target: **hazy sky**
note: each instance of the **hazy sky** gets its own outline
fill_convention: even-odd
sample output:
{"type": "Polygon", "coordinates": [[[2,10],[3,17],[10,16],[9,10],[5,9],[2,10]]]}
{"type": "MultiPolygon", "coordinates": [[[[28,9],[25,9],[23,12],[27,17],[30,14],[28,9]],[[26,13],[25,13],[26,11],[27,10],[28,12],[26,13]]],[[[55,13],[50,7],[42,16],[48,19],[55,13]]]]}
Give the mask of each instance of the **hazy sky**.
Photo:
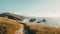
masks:
{"type": "Polygon", "coordinates": [[[60,0],[0,0],[0,12],[9,12],[13,13],[18,14],[29,16],[44,17],[60,17],[60,0]]]}

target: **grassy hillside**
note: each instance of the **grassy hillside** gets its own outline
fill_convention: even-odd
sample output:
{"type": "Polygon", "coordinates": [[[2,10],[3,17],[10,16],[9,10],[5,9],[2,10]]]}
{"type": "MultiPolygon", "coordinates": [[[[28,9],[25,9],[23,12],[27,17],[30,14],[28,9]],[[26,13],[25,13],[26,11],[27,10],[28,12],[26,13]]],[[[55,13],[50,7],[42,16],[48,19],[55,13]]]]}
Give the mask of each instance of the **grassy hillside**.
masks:
{"type": "Polygon", "coordinates": [[[52,26],[38,25],[37,24],[32,24],[32,23],[22,23],[21,21],[16,21],[16,20],[8,19],[8,18],[2,18],[2,17],[0,17],[0,34],[15,34],[17,30],[20,30],[21,28],[24,30],[18,31],[19,33],[18,34],[60,34],[60,28],[57,28],[52,26]],[[23,25],[22,27],[21,25],[23,25]],[[23,27],[23,28],[22,28],[23,27]]]}

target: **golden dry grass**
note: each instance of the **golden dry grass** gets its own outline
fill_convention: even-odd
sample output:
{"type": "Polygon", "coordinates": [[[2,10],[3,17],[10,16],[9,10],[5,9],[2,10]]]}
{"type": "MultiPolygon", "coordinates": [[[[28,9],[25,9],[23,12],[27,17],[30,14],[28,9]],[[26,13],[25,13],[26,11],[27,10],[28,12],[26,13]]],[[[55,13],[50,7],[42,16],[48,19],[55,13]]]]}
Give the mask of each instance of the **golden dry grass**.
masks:
{"type": "Polygon", "coordinates": [[[21,28],[20,24],[13,20],[5,18],[0,17],[0,34],[15,34],[15,31],[19,30],[21,28]]]}
{"type": "Polygon", "coordinates": [[[31,32],[29,33],[34,34],[60,34],[60,29],[52,26],[47,26],[34,24],[29,23],[25,23],[28,28],[29,26],[29,28],[31,32]]]}

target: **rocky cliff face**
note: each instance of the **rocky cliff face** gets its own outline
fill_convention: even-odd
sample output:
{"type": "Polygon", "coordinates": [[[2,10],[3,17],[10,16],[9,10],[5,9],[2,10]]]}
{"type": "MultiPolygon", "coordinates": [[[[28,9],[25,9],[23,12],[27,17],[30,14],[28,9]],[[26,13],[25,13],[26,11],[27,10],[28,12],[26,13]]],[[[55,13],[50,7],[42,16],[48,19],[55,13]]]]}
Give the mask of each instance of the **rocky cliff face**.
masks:
{"type": "Polygon", "coordinates": [[[0,17],[6,17],[10,19],[18,21],[27,22],[38,24],[46,25],[49,26],[53,26],[60,27],[60,25],[56,22],[51,20],[54,20],[51,18],[44,18],[38,17],[40,18],[33,17],[29,17],[18,15],[10,13],[2,13],[1,15],[0,13],[0,17]]]}

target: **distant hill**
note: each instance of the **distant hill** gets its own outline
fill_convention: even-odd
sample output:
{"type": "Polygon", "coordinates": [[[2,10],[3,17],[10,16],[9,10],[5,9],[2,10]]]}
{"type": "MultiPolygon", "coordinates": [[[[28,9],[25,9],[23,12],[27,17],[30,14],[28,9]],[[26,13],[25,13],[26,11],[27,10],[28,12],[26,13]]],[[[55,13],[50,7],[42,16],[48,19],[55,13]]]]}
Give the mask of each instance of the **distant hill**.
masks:
{"type": "Polygon", "coordinates": [[[7,13],[2,13],[1,12],[0,17],[6,17],[10,19],[22,21],[25,17],[25,16],[18,15],[6,12],[7,13]]]}

